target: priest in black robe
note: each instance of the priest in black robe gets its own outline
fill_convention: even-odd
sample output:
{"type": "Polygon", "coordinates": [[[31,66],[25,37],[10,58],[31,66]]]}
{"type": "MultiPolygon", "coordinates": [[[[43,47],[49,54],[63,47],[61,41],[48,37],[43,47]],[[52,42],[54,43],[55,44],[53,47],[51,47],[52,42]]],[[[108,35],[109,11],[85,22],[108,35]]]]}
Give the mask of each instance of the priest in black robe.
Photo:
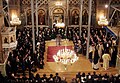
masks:
{"type": "Polygon", "coordinates": [[[116,66],[117,54],[118,53],[117,46],[113,46],[112,50],[113,50],[110,63],[111,66],[114,67],[116,66]]]}
{"type": "Polygon", "coordinates": [[[99,68],[99,58],[101,57],[99,57],[97,48],[95,46],[95,50],[93,63],[93,68],[94,70],[98,70],[99,68]]]}

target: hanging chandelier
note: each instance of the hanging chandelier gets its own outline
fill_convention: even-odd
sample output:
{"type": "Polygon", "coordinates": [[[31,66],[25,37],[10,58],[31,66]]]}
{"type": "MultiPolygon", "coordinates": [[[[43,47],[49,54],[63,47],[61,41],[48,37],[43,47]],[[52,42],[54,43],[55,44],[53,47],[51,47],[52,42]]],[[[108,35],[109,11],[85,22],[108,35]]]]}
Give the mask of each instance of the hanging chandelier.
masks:
{"type": "Polygon", "coordinates": [[[98,20],[98,25],[103,26],[107,26],[108,25],[108,21],[105,16],[101,16],[99,22],[98,20]]]}
{"type": "Polygon", "coordinates": [[[59,28],[61,28],[65,27],[65,25],[62,21],[62,23],[58,22],[55,26],[59,28]]]}
{"type": "Polygon", "coordinates": [[[58,63],[59,62],[65,65],[70,65],[77,61],[78,59],[78,57],[77,57],[75,52],[73,50],[65,48],[65,49],[58,50],[57,54],[55,55],[53,55],[53,57],[54,61],[58,63]]]}
{"type": "Polygon", "coordinates": [[[17,16],[18,15],[14,15],[13,13],[12,18],[12,20],[10,22],[11,25],[15,25],[16,26],[21,24],[21,22],[17,16]]]}

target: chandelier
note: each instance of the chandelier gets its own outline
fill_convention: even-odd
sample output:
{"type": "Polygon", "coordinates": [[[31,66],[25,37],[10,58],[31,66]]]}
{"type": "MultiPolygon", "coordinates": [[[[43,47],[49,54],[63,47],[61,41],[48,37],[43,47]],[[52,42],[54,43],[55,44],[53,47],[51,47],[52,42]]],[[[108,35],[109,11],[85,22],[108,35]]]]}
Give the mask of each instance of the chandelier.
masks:
{"type": "Polygon", "coordinates": [[[15,25],[16,26],[21,24],[21,22],[17,16],[18,15],[12,15],[12,21],[10,21],[11,26],[12,25],[15,25]]]}
{"type": "Polygon", "coordinates": [[[61,28],[65,27],[65,25],[62,21],[61,24],[59,21],[55,26],[59,28],[61,28]]]}
{"type": "Polygon", "coordinates": [[[58,63],[59,62],[65,65],[70,65],[77,61],[78,59],[78,57],[77,57],[75,52],[73,50],[65,48],[65,49],[58,50],[57,54],[55,55],[53,55],[53,57],[54,61],[58,63]]]}
{"type": "Polygon", "coordinates": [[[108,21],[105,16],[101,16],[99,22],[98,20],[98,25],[103,26],[107,26],[108,25],[108,21]]]}

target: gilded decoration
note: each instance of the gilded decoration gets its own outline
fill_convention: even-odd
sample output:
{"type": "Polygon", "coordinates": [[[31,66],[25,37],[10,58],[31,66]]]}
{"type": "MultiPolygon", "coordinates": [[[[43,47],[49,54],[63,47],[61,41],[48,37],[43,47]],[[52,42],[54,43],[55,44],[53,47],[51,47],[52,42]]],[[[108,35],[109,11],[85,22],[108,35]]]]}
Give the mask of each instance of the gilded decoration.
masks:
{"type": "Polygon", "coordinates": [[[55,24],[64,22],[64,13],[63,9],[59,8],[55,8],[57,9],[54,9],[53,14],[53,23],[55,23],[55,24]]]}

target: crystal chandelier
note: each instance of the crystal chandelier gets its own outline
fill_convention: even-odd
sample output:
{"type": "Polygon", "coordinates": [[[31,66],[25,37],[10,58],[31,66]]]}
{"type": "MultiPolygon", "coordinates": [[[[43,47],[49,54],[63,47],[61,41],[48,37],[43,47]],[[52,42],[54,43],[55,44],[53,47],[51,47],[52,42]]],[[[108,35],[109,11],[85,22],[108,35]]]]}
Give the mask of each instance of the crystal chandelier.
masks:
{"type": "Polygon", "coordinates": [[[105,16],[101,16],[99,22],[98,20],[98,25],[103,26],[107,26],[108,25],[108,21],[105,16]]]}
{"type": "Polygon", "coordinates": [[[59,62],[65,65],[70,65],[77,61],[78,59],[78,57],[77,57],[75,52],[73,50],[65,48],[65,49],[58,50],[57,54],[52,56],[54,57],[53,58],[55,62],[59,62]]]}
{"type": "Polygon", "coordinates": [[[11,25],[15,25],[16,26],[21,24],[21,22],[17,16],[18,15],[12,15],[12,20],[10,22],[11,25]]]}
{"type": "Polygon", "coordinates": [[[65,25],[62,21],[62,23],[58,22],[55,26],[59,28],[61,28],[65,27],[65,25]]]}

